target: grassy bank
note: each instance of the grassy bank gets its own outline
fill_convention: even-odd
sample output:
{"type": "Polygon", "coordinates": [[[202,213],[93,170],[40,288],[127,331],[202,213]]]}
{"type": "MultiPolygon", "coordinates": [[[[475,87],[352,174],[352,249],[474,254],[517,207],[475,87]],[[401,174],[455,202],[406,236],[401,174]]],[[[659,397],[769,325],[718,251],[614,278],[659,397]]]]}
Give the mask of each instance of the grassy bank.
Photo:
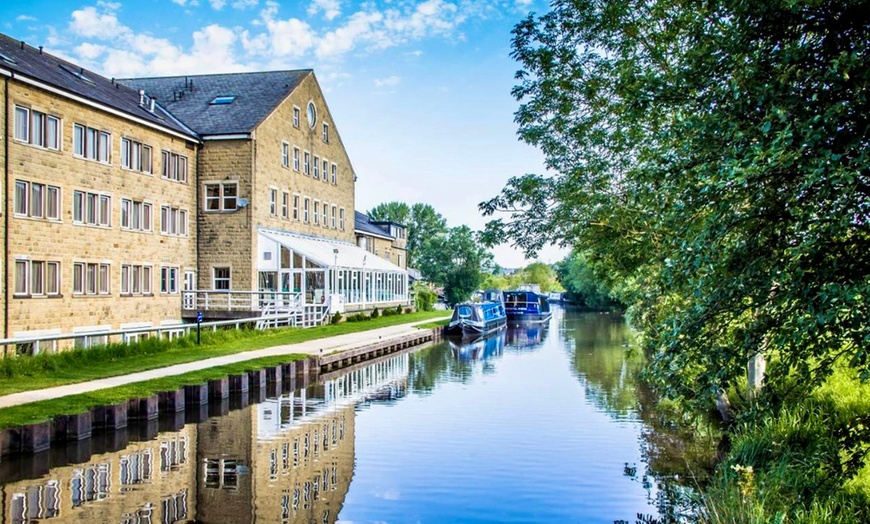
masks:
{"type": "Polygon", "coordinates": [[[258,349],[302,342],[441,317],[445,312],[420,312],[410,314],[382,317],[362,322],[347,322],[310,328],[284,328],[264,331],[246,330],[203,331],[201,345],[195,345],[195,335],[174,340],[147,339],[137,343],[127,344],[114,344],[82,350],[74,350],[51,354],[45,353],[32,357],[13,357],[0,359],[0,395],[82,382],[148,370],[258,349]]]}
{"type": "Polygon", "coordinates": [[[737,426],[732,434],[732,448],[726,460],[718,466],[716,477],[704,494],[704,520],[711,524],[728,524],[771,523],[854,524],[870,522],[870,471],[864,458],[868,444],[859,438],[870,420],[870,386],[841,369],[811,396],[789,405],[777,415],[737,426]],[[854,460],[854,468],[845,467],[849,460],[854,460]]]}

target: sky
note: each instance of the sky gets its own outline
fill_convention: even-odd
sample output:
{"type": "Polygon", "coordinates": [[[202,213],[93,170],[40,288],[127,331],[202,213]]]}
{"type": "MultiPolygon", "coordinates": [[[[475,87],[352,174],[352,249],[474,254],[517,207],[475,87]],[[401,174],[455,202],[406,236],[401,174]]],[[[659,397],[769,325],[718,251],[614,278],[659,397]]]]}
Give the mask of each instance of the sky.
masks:
{"type": "MultiPolygon", "coordinates": [[[[109,77],[156,76],[313,68],[358,178],[356,189],[356,209],[366,211],[385,201],[426,202],[445,217],[450,227],[464,224],[479,231],[485,223],[477,204],[496,196],[511,176],[543,172],[543,156],[537,149],[518,141],[513,115],[519,104],[510,94],[518,64],[510,58],[511,28],[531,12],[543,13],[549,8],[545,0],[304,0],[297,2],[276,2],[269,0],[124,0],[116,2],[81,0],[6,0],[0,3],[0,28],[2,32],[109,77]]],[[[505,267],[519,267],[531,262],[509,245],[493,248],[496,262],[505,267]]],[[[537,259],[553,263],[565,257],[566,250],[545,248],[537,259]]]]}

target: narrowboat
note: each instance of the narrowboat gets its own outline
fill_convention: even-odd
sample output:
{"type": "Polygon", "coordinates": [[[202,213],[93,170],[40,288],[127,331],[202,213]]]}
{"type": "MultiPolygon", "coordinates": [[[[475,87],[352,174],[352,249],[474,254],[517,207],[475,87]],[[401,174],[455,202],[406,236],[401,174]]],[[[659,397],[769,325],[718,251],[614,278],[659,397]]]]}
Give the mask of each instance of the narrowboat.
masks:
{"type": "Polygon", "coordinates": [[[535,323],[543,323],[549,321],[552,315],[548,298],[544,295],[536,293],[532,291],[520,290],[508,291],[504,293],[505,301],[505,309],[508,320],[520,322],[535,323]]]}
{"type": "Polygon", "coordinates": [[[464,302],[456,305],[451,319],[447,327],[447,334],[466,337],[484,335],[505,328],[507,321],[506,312],[500,291],[488,291],[484,293],[483,302],[464,302]]]}

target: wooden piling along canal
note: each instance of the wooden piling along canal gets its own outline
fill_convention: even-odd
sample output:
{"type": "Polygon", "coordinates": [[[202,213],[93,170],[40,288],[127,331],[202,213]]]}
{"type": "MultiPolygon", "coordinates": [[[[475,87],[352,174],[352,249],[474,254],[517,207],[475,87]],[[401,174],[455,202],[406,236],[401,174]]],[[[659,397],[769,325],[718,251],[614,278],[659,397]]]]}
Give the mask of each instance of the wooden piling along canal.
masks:
{"type": "Polygon", "coordinates": [[[0,457],[37,454],[48,450],[52,445],[79,442],[90,438],[97,433],[127,432],[127,439],[136,435],[129,435],[128,426],[146,425],[153,430],[145,433],[156,433],[158,420],[171,419],[174,427],[190,422],[200,422],[209,417],[245,407],[251,402],[259,402],[268,395],[280,395],[280,391],[294,391],[317,381],[321,372],[333,372],[428,342],[439,341],[442,336],[442,327],[427,331],[388,339],[328,355],[313,357],[263,369],[258,369],[209,381],[205,383],[184,386],[176,391],[161,392],[150,397],[133,399],[118,404],[97,406],[83,413],[56,416],[53,420],[0,430],[0,457]]]}

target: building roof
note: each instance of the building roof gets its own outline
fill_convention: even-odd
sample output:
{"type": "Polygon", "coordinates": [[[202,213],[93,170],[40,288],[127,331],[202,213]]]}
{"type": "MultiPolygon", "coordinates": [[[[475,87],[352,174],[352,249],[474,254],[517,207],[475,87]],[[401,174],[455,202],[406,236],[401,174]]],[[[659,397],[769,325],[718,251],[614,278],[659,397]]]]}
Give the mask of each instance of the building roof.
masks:
{"type": "Polygon", "coordinates": [[[368,215],[359,211],[355,211],[355,224],[354,228],[356,232],[363,234],[376,236],[385,239],[394,240],[395,238],[382,228],[372,223],[368,215]]]}
{"type": "Polygon", "coordinates": [[[259,228],[258,232],[260,236],[274,241],[296,252],[304,254],[307,258],[324,267],[333,267],[374,270],[405,273],[404,269],[353,244],[339,240],[316,237],[285,231],[263,228],[259,228]]]}
{"type": "Polygon", "coordinates": [[[150,104],[141,105],[138,91],[69,62],[0,33],[0,76],[4,70],[14,77],[33,80],[89,102],[94,103],[144,121],[188,136],[194,140],[199,139],[194,132],[177,121],[157,103],[154,112],[150,112],[150,104]]]}
{"type": "Polygon", "coordinates": [[[179,76],[169,77],[121,79],[117,81],[136,89],[143,89],[147,95],[154,97],[178,119],[201,135],[247,134],[251,132],[296,88],[307,75],[312,74],[312,69],[298,70],[179,76]],[[223,103],[213,103],[217,97],[227,97],[223,103]]]}

